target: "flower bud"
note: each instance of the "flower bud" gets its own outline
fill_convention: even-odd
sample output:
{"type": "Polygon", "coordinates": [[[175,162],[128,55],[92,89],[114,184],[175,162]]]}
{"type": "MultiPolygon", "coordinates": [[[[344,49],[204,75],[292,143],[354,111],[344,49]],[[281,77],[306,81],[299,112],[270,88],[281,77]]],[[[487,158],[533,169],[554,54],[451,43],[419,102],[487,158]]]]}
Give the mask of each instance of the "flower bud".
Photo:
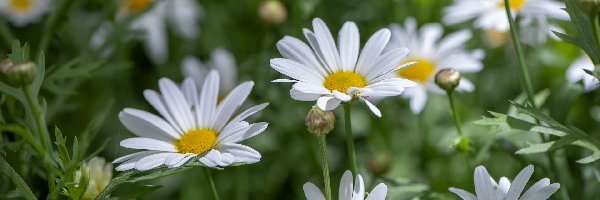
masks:
{"type": "Polygon", "coordinates": [[[30,84],[34,78],[36,73],[36,67],[35,63],[31,62],[27,62],[15,64],[9,59],[5,59],[2,63],[0,67],[0,73],[3,81],[14,87],[25,86],[30,84]]]}
{"type": "Polygon", "coordinates": [[[94,157],[84,164],[86,171],[78,170],[75,175],[75,182],[79,185],[82,180],[82,173],[84,172],[88,173],[88,177],[89,181],[87,189],[85,192],[83,199],[94,199],[108,184],[112,178],[112,172],[113,168],[111,163],[106,163],[104,158],[98,157],[94,157]]]}
{"type": "Polygon", "coordinates": [[[259,6],[259,15],[262,19],[268,23],[275,24],[279,24],[285,21],[287,17],[287,12],[285,7],[280,1],[272,0],[267,0],[262,2],[259,6]]]}
{"type": "Polygon", "coordinates": [[[458,135],[460,136],[457,136],[451,141],[450,148],[456,148],[458,151],[463,152],[469,152],[471,149],[470,141],[467,137],[458,135]]]}
{"type": "Polygon", "coordinates": [[[369,168],[371,172],[372,172],[374,176],[380,176],[384,174],[389,171],[390,167],[390,157],[388,153],[382,152],[377,152],[370,157],[369,162],[369,168]]]}
{"type": "Polygon", "coordinates": [[[441,88],[447,91],[453,91],[458,85],[460,81],[461,77],[460,73],[454,69],[450,68],[440,70],[436,75],[435,78],[435,83],[441,88]]]}
{"type": "Polygon", "coordinates": [[[600,14],[600,0],[577,0],[578,3],[582,9],[583,10],[591,14],[595,14],[596,15],[600,14]]]}
{"type": "Polygon", "coordinates": [[[305,118],[305,124],[308,131],[318,136],[322,136],[327,134],[334,128],[335,122],[335,114],[331,111],[324,111],[317,107],[318,106],[313,106],[307,114],[305,118]]]}

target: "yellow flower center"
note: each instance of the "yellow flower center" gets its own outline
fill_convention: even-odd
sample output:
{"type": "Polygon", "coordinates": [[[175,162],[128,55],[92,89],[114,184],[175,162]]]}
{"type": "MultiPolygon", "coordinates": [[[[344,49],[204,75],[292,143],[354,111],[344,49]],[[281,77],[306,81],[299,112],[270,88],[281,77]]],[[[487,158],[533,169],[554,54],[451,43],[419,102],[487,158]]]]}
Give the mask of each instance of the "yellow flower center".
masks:
{"type": "Polygon", "coordinates": [[[415,59],[410,59],[404,63],[414,62],[418,63],[403,68],[399,70],[396,72],[398,76],[417,82],[422,84],[426,82],[428,79],[433,73],[435,68],[434,64],[424,59],[418,58],[413,58],[415,59]]]}
{"type": "Polygon", "coordinates": [[[20,11],[26,11],[30,10],[33,5],[33,2],[30,0],[9,0],[9,6],[11,10],[20,11]]]}
{"type": "Polygon", "coordinates": [[[209,150],[214,146],[217,138],[217,133],[209,129],[194,129],[189,131],[188,131],[182,135],[180,139],[175,141],[174,144],[176,148],[179,153],[189,153],[200,154],[209,150]]]}
{"type": "Polygon", "coordinates": [[[138,13],[142,11],[150,4],[150,0],[124,0],[123,7],[128,11],[132,13],[138,13]]]}
{"type": "MultiPolygon", "coordinates": [[[[526,1],[527,0],[509,0],[510,8],[513,10],[517,10],[521,9],[524,5],[526,1]]],[[[502,7],[503,8],[505,7],[504,0],[499,0],[502,2],[498,3],[498,7],[502,7]]]]}
{"type": "Polygon", "coordinates": [[[324,81],[323,84],[324,87],[329,90],[332,91],[336,90],[343,93],[346,93],[347,89],[351,87],[363,88],[367,85],[366,81],[364,77],[354,72],[348,71],[337,71],[327,76],[324,81]]]}

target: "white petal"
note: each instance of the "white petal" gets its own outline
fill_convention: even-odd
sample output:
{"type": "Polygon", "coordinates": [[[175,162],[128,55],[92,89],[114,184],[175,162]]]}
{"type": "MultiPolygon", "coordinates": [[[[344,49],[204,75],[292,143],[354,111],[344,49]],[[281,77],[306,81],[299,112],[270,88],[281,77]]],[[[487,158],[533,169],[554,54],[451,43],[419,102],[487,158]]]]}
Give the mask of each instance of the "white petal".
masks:
{"type": "Polygon", "coordinates": [[[367,200],[385,200],[387,193],[388,190],[386,185],[382,183],[380,183],[370,192],[366,199],[367,200]]]}
{"type": "Polygon", "coordinates": [[[231,154],[233,157],[233,162],[235,163],[252,164],[260,161],[261,157],[261,154],[257,151],[253,149],[252,148],[241,144],[229,143],[221,143],[218,147],[219,151],[231,154]]]}
{"type": "Polygon", "coordinates": [[[327,73],[325,67],[324,69],[322,65],[316,58],[314,53],[305,43],[298,39],[290,36],[285,36],[284,38],[277,42],[277,48],[284,58],[290,59],[310,67],[318,72],[320,76],[324,77],[327,73]]]}
{"type": "Polygon", "coordinates": [[[353,71],[357,61],[360,45],[360,37],[358,29],[354,22],[346,22],[342,27],[339,33],[338,39],[338,43],[341,62],[341,68],[344,70],[353,71]]]}
{"type": "Polygon", "coordinates": [[[166,108],[168,109],[174,119],[181,127],[184,131],[196,128],[194,122],[192,113],[190,109],[191,107],[188,103],[180,89],[176,86],[174,82],[169,79],[165,78],[161,78],[159,81],[159,87],[163,96],[166,108]]]}
{"type": "Polygon", "coordinates": [[[339,92],[336,90],[334,90],[333,93],[334,97],[343,102],[347,102],[351,100],[352,100],[352,96],[348,95],[344,93],[339,92]]]}
{"type": "Polygon", "coordinates": [[[332,36],[330,31],[324,22],[318,18],[313,19],[313,24],[314,34],[316,39],[318,43],[325,62],[329,68],[335,71],[341,70],[341,62],[339,56],[339,54],[332,36]]]}
{"type": "Polygon", "coordinates": [[[533,165],[529,165],[520,172],[515,178],[512,183],[508,193],[506,197],[507,200],[511,200],[512,199],[517,200],[520,195],[532,174],[534,170],[534,169],[533,165]]]}
{"type": "Polygon", "coordinates": [[[359,173],[355,178],[354,188],[352,200],[363,200],[364,198],[365,193],[364,182],[362,177],[359,173]]]}
{"type": "Polygon", "coordinates": [[[304,93],[317,94],[321,95],[330,94],[331,92],[322,85],[320,85],[309,83],[298,82],[293,85],[293,89],[295,89],[303,92],[304,93]]]}
{"type": "Polygon", "coordinates": [[[182,72],[185,77],[192,77],[196,83],[198,88],[201,88],[205,78],[208,71],[202,62],[196,58],[192,56],[188,56],[183,59],[182,64],[182,72]]]}
{"type": "Polygon", "coordinates": [[[317,71],[305,65],[292,60],[281,58],[270,59],[270,66],[274,69],[282,74],[294,79],[304,82],[316,84],[321,84],[324,79],[317,71]]]}
{"type": "Polygon", "coordinates": [[[475,87],[473,83],[471,83],[468,79],[462,78],[461,80],[460,78],[459,84],[456,89],[457,91],[462,92],[470,92],[474,91],[475,87]]]}
{"type": "Polygon", "coordinates": [[[244,102],[250,93],[254,85],[255,82],[249,81],[241,84],[236,87],[221,101],[217,107],[217,115],[213,128],[220,131],[232,117],[232,116],[244,102]]]}
{"type": "Polygon", "coordinates": [[[167,157],[173,154],[174,153],[157,153],[159,154],[155,154],[147,156],[141,159],[137,162],[135,164],[135,169],[142,171],[149,170],[160,166],[164,164],[167,157]]]}
{"type": "Polygon", "coordinates": [[[139,19],[143,25],[139,25],[144,28],[144,35],[141,36],[144,41],[144,46],[146,50],[149,54],[149,59],[158,64],[163,64],[167,60],[168,54],[168,46],[167,42],[165,24],[162,18],[154,15],[146,14],[139,19]]]}
{"type": "Polygon", "coordinates": [[[300,101],[315,101],[321,96],[320,94],[308,93],[303,92],[293,88],[290,90],[290,94],[291,98],[300,101]]]}
{"type": "Polygon", "coordinates": [[[186,78],[183,82],[181,86],[181,90],[183,93],[188,103],[191,107],[190,109],[196,109],[197,105],[196,106],[198,99],[198,90],[195,81],[194,82],[193,78],[186,78]]]}
{"type": "Polygon", "coordinates": [[[174,118],[165,105],[166,104],[163,99],[161,95],[157,92],[152,90],[144,90],[144,95],[147,101],[159,112],[162,117],[166,119],[169,124],[180,134],[182,134],[185,132],[182,127],[174,118]]]}
{"type": "Polygon", "coordinates": [[[121,146],[126,148],[135,149],[155,150],[159,151],[176,152],[175,146],[173,144],[159,140],[149,138],[137,137],[135,138],[129,138],[122,141],[120,143],[121,146]]]}
{"type": "Polygon", "coordinates": [[[171,125],[159,117],[145,111],[141,110],[127,108],[119,113],[119,118],[122,124],[129,130],[133,133],[141,137],[151,138],[164,141],[168,141],[179,138],[179,134],[175,131],[171,125]]]}
{"type": "Polygon", "coordinates": [[[336,108],[340,105],[341,101],[334,97],[330,96],[321,96],[317,101],[317,105],[320,109],[328,111],[336,108]]]}
{"type": "Polygon", "coordinates": [[[521,197],[521,199],[529,199],[535,196],[535,194],[543,188],[549,185],[550,185],[550,180],[547,178],[543,178],[530,187],[521,197]]]}
{"type": "Polygon", "coordinates": [[[340,181],[339,190],[339,199],[351,200],[353,195],[354,190],[353,181],[353,176],[350,170],[346,170],[343,175],[340,181]]]}
{"type": "Polygon", "coordinates": [[[464,190],[451,187],[450,186],[449,191],[450,191],[454,193],[460,197],[464,200],[477,200],[476,196],[464,190]]]}
{"type": "Polygon", "coordinates": [[[180,162],[182,160],[188,155],[185,154],[176,153],[172,154],[167,157],[166,158],[164,164],[169,167],[171,167],[176,164],[180,162]]]}
{"type": "Polygon", "coordinates": [[[366,99],[361,97],[361,100],[363,100],[367,106],[368,106],[372,113],[376,115],[376,116],[380,118],[382,115],[380,110],[374,105],[366,99]]]}
{"type": "Polygon", "coordinates": [[[198,5],[195,0],[180,0],[176,1],[167,1],[167,12],[169,21],[175,29],[177,34],[184,38],[189,39],[195,38],[198,34],[198,27],[197,23],[202,15],[202,11],[198,5]]]}
{"type": "Polygon", "coordinates": [[[552,195],[560,188],[560,184],[558,183],[554,183],[539,190],[535,193],[530,196],[530,198],[524,199],[526,198],[522,198],[522,200],[545,200],[549,198],[552,195]]]}
{"type": "Polygon", "coordinates": [[[379,57],[379,56],[385,47],[388,42],[390,38],[391,32],[387,29],[381,29],[371,36],[361,51],[359,59],[357,63],[354,71],[360,74],[367,74],[374,67],[375,63],[375,58],[379,57]]]}
{"type": "Polygon", "coordinates": [[[308,182],[303,185],[303,186],[304,193],[307,200],[325,200],[325,198],[324,196],[318,188],[317,186],[311,183],[308,182]]]}
{"type": "Polygon", "coordinates": [[[127,155],[116,159],[116,160],[112,162],[115,163],[124,162],[114,169],[118,171],[123,171],[133,169],[135,166],[136,162],[137,162],[141,159],[147,156],[159,153],[158,151],[141,151],[143,152],[139,152],[127,155]]]}
{"type": "Polygon", "coordinates": [[[478,199],[481,200],[493,200],[494,195],[494,191],[493,186],[490,180],[491,178],[485,167],[481,166],[477,166],[475,170],[474,177],[474,182],[476,194],[478,199]]]}
{"type": "Polygon", "coordinates": [[[211,67],[219,72],[221,82],[220,83],[220,94],[223,95],[230,91],[234,88],[237,81],[237,73],[236,62],[234,56],[228,51],[222,48],[217,48],[212,52],[211,57],[211,67]]]}
{"type": "Polygon", "coordinates": [[[420,86],[408,89],[411,93],[410,100],[410,107],[413,113],[417,114],[421,112],[425,106],[427,101],[427,92],[424,87],[420,86]]]}
{"type": "Polygon", "coordinates": [[[217,111],[216,110],[219,93],[219,73],[215,70],[211,70],[208,74],[202,88],[199,101],[197,111],[196,109],[197,127],[194,128],[211,128],[216,118],[217,111]]]}

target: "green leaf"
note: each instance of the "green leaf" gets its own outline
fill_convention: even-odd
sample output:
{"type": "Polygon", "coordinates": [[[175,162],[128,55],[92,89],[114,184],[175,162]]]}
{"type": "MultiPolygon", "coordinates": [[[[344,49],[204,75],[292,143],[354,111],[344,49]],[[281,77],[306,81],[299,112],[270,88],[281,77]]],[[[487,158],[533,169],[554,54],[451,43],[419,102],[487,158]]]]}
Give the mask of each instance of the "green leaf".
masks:
{"type": "Polygon", "coordinates": [[[594,64],[600,64],[600,50],[598,46],[598,42],[595,36],[596,34],[592,28],[593,24],[585,12],[583,12],[573,0],[568,0],[564,3],[566,4],[566,9],[574,25],[576,30],[579,37],[577,37],[578,42],[569,42],[576,44],[580,48],[585,51],[592,60],[594,64]]]}
{"type": "Polygon", "coordinates": [[[4,174],[10,178],[13,183],[21,193],[22,197],[28,200],[35,200],[37,199],[31,190],[25,182],[9,164],[5,161],[3,157],[0,156],[0,173],[4,174]]]}
{"type": "Polygon", "coordinates": [[[541,153],[555,150],[561,148],[562,148],[573,143],[578,140],[574,137],[569,135],[561,138],[559,140],[545,143],[537,144],[529,144],[529,146],[525,148],[523,148],[517,151],[516,154],[526,154],[541,153]]]}

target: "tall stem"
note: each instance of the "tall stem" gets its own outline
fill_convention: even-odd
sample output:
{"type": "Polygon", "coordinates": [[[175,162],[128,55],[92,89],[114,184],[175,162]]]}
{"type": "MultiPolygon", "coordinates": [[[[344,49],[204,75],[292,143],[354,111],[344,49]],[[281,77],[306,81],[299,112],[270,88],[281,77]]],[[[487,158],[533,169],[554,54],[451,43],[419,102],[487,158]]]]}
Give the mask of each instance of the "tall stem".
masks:
{"type": "Polygon", "coordinates": [[[357,168],[355,151],[353,137],[351,126],[351,118],[350,114],[351,110],[350,105],[349,103],[345,103],[344,105],[343,103],[344,112],[345,126],[347,147],[351,171],[354,177],[355,176],[357,175],[357,168]]]}
{"type": "Polygon", "coordinates": [[[323,135],[322,136],[318,136],[318,139],[320,148],[321,160],[324,182],[326,197],[327,200],[331,200],[331,193],[330,178],[329,173],[327,156],[326,143],[326,137],[327,136],[323,135]]]}
{"type": "Polygon", "coordinates": [[[218,200],[220,199],[214,182],[212,175],[209,168],[205,167],[203,167],[203,171],[205,175],[206,179],[213,196],[214,200],[218,200]]]}
{"type": "Polygon", "coordinates": [[[506,12],[510,27],[512,42],[516,52],[519,64],[519,73],[523,89],[526,93],[528,101],[533,107],[537,107],[534,101],[534,91],[525,60],[524,55],[520,41],[520,40],[517,34],[518,31],[511,13],[510,4],[510,0],[504,0],[504,3],[506,12]]]}
{"type": "Polygon", "coordinates": [[[461,136],[463,136],[463,134],[460,122],[459,116],[457,113],[455,102],[454,93],[454,92],[450,90],[446,92],[449,100],[449,102],[452,112],[453,119],[458,133],[461,136]]]}

